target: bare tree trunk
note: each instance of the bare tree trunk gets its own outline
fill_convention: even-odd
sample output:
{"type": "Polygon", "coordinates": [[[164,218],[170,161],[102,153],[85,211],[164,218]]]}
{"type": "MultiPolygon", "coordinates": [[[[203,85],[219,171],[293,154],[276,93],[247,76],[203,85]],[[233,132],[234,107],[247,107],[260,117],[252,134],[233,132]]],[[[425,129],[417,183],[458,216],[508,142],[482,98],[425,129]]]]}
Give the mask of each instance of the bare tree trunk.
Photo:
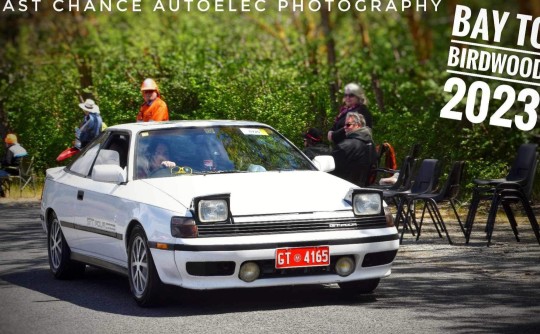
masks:
{"type": "MultiPolygon", "coordinates": [[[[366,58],[371,59],[372,50],[372,46],[368,27],[361,18],[360,14],[354,13],[355,18],[358,23],[358,30],[361,37],[361,45],[363,50],[367,50],[366,53],[366,58]]],[[[370,73],[371,79],[371,88],[375,96],[376,102],[379,110],[384,112],[385,108],[384,98],[384,94],[380,86],[380,80],[378,74],[374,70],[370,73]]]]}
{"type": "Polygon", "coordinates": [[[425,61],[429,60],[431,56],[432,46],[432,42],[430,29],[426,29],[421,23],[422,19],[426,19],[421,15],[425,15],[417,12],[413,10],[408,10],[406,13],[409,28],[415,48],[417,57],[420,63],[424,63],[425,61]]]}
{"type": "Polygon", "coordinates": [[[332,35],[332,31],[330,19],[330,12],[325,10],[321,10],[321,27],[325,41],[326,49],[327,60],[329,72],[329,95],[331,103],[332,110],[337,110],[339,106],[337,100],[337,95],[339,88],[338,74],[336,64],[336,56],[335,43],[334,39],[332,35]]]}

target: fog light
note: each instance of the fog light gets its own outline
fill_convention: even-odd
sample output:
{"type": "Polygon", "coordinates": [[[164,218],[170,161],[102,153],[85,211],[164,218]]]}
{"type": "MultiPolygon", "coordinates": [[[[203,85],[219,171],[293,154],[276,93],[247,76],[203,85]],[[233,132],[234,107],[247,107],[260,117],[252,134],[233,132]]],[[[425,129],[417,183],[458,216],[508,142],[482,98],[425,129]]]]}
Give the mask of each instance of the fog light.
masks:
{"type": "Polygon", "coordinates": [[[260,269],[258,265],[256,263],[252,262],[247,262],[243,264],[242,264],[240,268],[239,277],[242,280],[246,282],[252,282],[258,278],[260,273],[260,269]]]}
{"type": "Polygon", "coordinates": [[[347,276],[351,274],[354,270],[355,268],[355,264],[354,260],[350,257],[342,257],[337,260],[335,267],[335,270],[338,275],[343,276],[347,276]]]}

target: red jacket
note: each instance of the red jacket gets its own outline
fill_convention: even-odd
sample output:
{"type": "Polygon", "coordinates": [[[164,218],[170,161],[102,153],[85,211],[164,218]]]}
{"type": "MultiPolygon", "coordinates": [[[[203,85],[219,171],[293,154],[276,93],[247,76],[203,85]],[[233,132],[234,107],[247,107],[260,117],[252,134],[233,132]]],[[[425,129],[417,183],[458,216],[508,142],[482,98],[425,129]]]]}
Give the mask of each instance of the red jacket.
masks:
{"type": "Polygon", "coordinates": [[[141,107],[136,119],[138,121],[142,121],[146,122],[151,121],[168,121],[169,119],[168,108],[165,102],[158,96],[150,105],[144,103],[141,107]]]}

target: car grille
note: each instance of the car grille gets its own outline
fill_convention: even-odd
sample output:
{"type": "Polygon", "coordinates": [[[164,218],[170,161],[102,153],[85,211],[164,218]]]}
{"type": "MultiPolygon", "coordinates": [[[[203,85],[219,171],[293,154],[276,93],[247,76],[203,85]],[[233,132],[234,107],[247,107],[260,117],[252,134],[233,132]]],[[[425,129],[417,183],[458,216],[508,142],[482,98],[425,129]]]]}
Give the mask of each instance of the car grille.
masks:
{"type": "Polygon", "coordinates": [[[215,237],[245,235],[259,235],[264,234],[314,232],[331,231],[356,230],[379,228],[386,228],[386,221],[384,216],[375,216],[377,217],[353,218],[321,219],[295,220],[247,222],[228,224],[198,224],[199,237],[215,237]]]}

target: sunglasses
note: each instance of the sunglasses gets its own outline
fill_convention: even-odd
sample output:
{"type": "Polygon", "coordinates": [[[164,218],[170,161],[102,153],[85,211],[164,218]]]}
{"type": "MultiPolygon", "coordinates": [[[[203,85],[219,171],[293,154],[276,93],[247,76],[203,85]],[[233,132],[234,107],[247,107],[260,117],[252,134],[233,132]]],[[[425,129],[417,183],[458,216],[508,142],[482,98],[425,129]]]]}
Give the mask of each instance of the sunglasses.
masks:
{"type": "Polygon", "coordinates": [[[356,97],[356,95],[352,94],[344,94],[344,97],[350,97],[348,98],[356,97]]]}
{"type": "Polygon", "coordinates": [[[347,123],[346,122],[345,127],[350,127],[354,125],[355,124],[357,123],[347,123]]]}

